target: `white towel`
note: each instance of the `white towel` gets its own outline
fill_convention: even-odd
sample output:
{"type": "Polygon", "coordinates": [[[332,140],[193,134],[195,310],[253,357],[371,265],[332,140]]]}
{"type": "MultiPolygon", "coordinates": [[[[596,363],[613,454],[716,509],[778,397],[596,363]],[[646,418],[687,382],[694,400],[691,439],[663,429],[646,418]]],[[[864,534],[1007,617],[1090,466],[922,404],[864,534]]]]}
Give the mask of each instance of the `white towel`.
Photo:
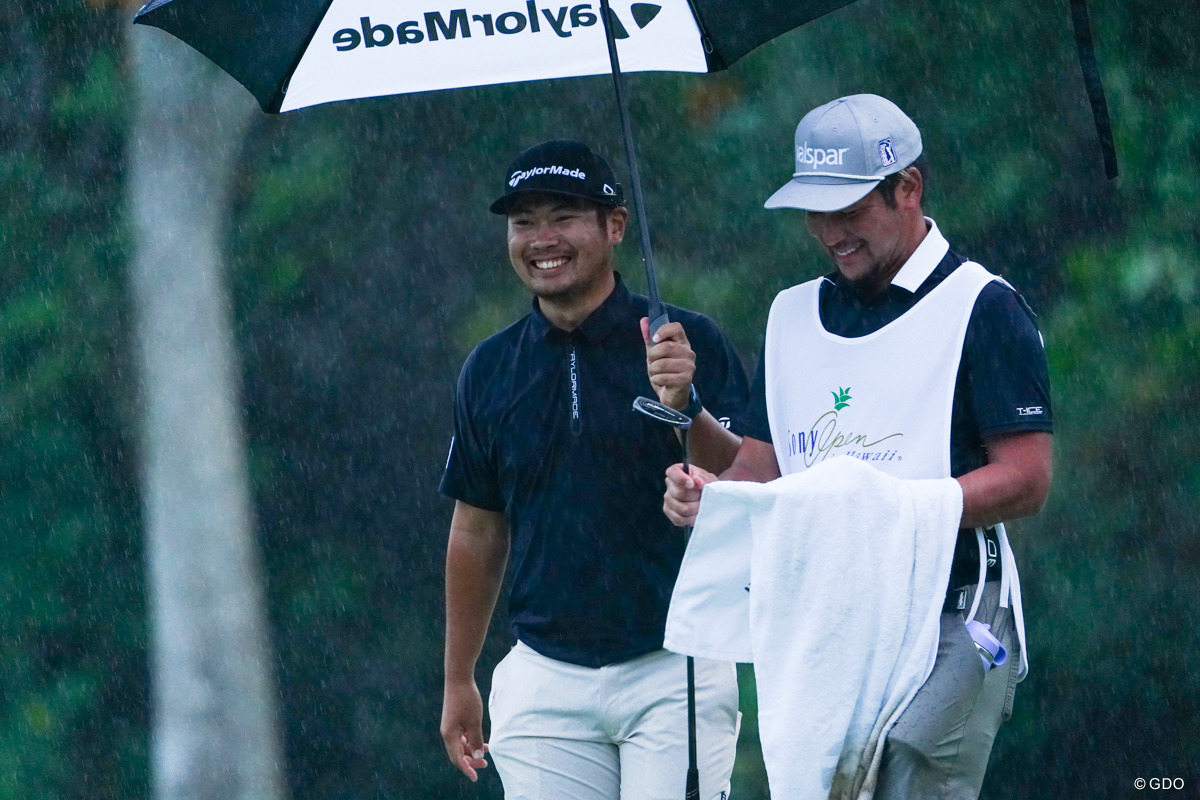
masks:
{"type": "Polygon", "coordinates": [[[760,736],[772,796],[782,800],[871,799],[885,735],[931,672],[937,649],[938,624],[962,508],[962,490],[955,479],[897,480],[854,458],[840,457],[770,483],[718,482],[705,488],[696,528],[684,559],[667,622],[666,647],[677,652],[754,661],[758,696],[760,736]],[[740,608],[710,612],[735,597],[740,608]]]}
{"type": "Polygon", "coordinates": [[[701,497],[701,510],[684,555],[671,599],[665,628],[664,647],[671,651],[714,660],[747,663],[754,661],[750,635],[751,529],[747,517],[750,508],[735,498],[726,488],[732,486],[762,486],[732,482],[716,482],[705,487],[701,497]]]}

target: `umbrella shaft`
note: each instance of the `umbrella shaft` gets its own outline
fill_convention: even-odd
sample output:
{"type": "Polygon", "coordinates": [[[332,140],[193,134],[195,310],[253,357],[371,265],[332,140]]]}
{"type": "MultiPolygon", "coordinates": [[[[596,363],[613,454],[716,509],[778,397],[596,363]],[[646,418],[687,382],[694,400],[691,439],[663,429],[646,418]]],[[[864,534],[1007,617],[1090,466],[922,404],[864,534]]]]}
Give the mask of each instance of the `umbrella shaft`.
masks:
{"type": "Polygon", "coordinates": [[[600,0],[602,21],[605,32],[618,109],[618,114],[625,146],[635,213],[637,217],[642,253],[646,268],[649,302],[649,317],[652,322],[652,334],[656,328],[654,324],[661,318],[663,323],[667,321],[660,302],[656,281],[648,218],[646,213],[633,133],[624,92],[624,85],[614,36],[612,30],[608,0],[600,0]]]}
{"type": "Polygon", "coordinates": [[[699,800],[699,785],[696,731],[694,657],[688,656],[686,661],[687,673],[687,701],[689,762],[685,785],[685,800],[699,800]]]}

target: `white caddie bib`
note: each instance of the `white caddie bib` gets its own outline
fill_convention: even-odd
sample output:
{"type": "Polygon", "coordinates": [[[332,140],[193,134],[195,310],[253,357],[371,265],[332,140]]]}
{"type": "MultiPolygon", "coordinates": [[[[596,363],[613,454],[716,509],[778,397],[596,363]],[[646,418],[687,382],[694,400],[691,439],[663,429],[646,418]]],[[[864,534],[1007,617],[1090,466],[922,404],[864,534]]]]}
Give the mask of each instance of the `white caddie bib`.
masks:
{"type": "Polygon", "coordinates": [[[840,454],[857,458],[899,478],[941,478],[950,476],[950,425],[955,383],[970,315],[980,291],[993,280],[1002,280],[975,262],[965,262],[898,319],[871,334],[853,339],[833,335],[822,326],[819,313],[820,278],[780,292],[771,307],[765,342],[766,405],[772,438],[781,474],[788,475],[840,454]]]}
{"type": "MultiPolygon", "coordinates": [[[[837,455],[855,457],[899,479],[951,478],[950,437],[954,390],[969,320],[979,294],[991,281],[1005,282],[975,262],[966,262],[898,319],[866,337],[848,338],[830,334],[819,321],[819,278],[778,294],[768,318],[764,355],[766,404],[771,436],[782,476],[791,475],[837,455]]],[[[698,519],[697,534],[708,550],[689,544],[667,618],[666,648],[715,658],[754,659],[748,636],[753,624],[751,532],[736,520],[713,517],[712,504],[698,519]],[[710,543],[706,530],[720,531],[720,540],[710,543]]],[[[1012,605],[1021,658],[1018,681],[1029,671],[1018,572],[1003,524],[997,524],[1002,570],[1000,606],[1012,605]]],[[[981,591],[965,619],[974,620],[981,591]]],[[[981,557],[979,583],[985,581],[985,562],[981,557]]]]}

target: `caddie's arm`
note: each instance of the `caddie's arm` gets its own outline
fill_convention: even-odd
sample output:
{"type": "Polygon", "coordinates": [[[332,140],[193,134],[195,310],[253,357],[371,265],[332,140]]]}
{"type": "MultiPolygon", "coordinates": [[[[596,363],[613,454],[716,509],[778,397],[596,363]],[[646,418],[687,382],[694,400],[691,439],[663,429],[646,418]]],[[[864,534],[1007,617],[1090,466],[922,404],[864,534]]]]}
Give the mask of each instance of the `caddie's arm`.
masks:
{"type": "Polygon", "coordinates": [[[958,477],[964,496],[962,527],[982,527],[1035,514],[1041,510],[1047,498],[1052,476],[1052,438],[1050,432],[1028,431],[984,439],[989,456],[987,465],[958,477]]]}
{"type": "Polygon", "coordinates": [[[509,531],[503,513],[481,509],[457,500],[451,523],[446,564],[446,621],[444,699],[440,729],[449,760],[472,781],[478,780],[477,770],[488,766],[485,757],[487,749],[482,736],[483,703],[475,679],[474,672],[501,587],[509,550],[509,531]]]}
{"type": "MultiPolygon", "coordinates": [[[[672,408],[686,413],[691,403],[691,388],[694,380],[696,356],[681,324],[677,322],[667,322],[655,333],[654,342],[650,340],[648,319],[642,318],[641,325],[643,338],[646,345],[648,376],[660,402],[672,408]]],[[[742,439],[727,429],[707,410],[702,410],[693,416],[688,442],[691,462],[711,472],[722,472],[733,462],[742,439]]]]}

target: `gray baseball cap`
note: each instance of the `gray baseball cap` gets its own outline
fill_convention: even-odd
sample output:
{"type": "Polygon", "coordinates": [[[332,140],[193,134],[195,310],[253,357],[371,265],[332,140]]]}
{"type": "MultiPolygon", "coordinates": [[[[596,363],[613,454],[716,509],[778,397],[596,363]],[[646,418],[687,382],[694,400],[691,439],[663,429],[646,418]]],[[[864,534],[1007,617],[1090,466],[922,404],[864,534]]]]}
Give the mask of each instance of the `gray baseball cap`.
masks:
{"type": "Polygon", "coordinates": [[[923,151],[920,132],[910,118],[891,101],[873,94],[858,94],[837,99],[811,111],[802,118],[795,132],[795,171],[793,179],[772,195],[764,204],[766,208],[788,207],[820,212],[837,211],[852,205],[867,195],[883,178],[912,164],[923,151]]]}

